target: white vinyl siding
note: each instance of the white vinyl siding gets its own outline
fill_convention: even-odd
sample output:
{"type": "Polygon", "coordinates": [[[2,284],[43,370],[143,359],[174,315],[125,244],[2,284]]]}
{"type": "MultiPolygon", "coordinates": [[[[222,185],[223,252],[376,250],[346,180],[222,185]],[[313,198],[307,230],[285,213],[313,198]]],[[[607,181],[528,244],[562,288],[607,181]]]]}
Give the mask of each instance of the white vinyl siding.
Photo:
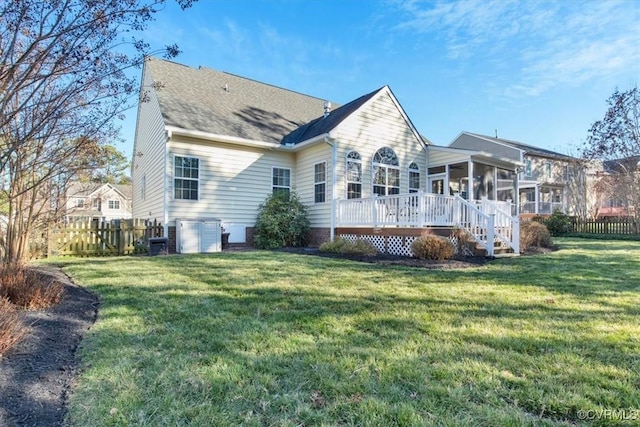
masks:
{"type": "MultiPolygon", "coordinates": [[[[196,218],[211,217],[220,218],[223,224],[231,223],[249,227],[254,226],[259,206],[272,191],[272,168],[277,167],[291,170],[291,188],[295,190],[296,184],[296,172],[292,153],[207,141],[183,137],[175,137],[169,144],[169,157],[178,156],[195,157],[199,158],[199,199],[197,203],[187,200],[169,200],[168,212],[171,226],[176,218],[196,218]]],[[[168,190],[169,195],[173,194],[172,184],[168,190]]],[[[173,183],[173,175],[169,181],[173,183]]]]}
{"type": "Polygon", "coordinates": [[[321,142],[296,153],[296,191],[301,201],[307,208],[307,214],[312,227],[329,227],[331,211],[331,203],[315,203],[315,164],[322,162],[326,162],[326,175],[327,179],[326,192],[327,201],[330,201],[332,196],[332,189],[331,185],[333,173],[331,162],[331,148],[328,144],[321,142]]]}
{"type": "MultiPolygon", "coordinates": [[[[372,175],[373,159],[375,152],[384,147],[391,147],[398,158],[400,170],[406,170],[411,162],[415,162],[421,165],[426,165],[427,155],[424,147],[412,131],[409,124],[405,119],[389,94],[383,92],[355,114],[348,118],[338,126],[337,136],[338,142],[337,164],[338,184],[337,194],[345,198],[347,194],[346,163],[345,159],[350,151],[356,151],[360,154],[362,161],[362,198],[371,197],[373,189],[372,175]]],[[[406,173],[400,174],[399,191],[402,194],[408,193],[408,178],[406,173]]],[[[421,188],[426,187],[425,176],[421,176],[421,188]]]]}
{"type": "Polygon", "coordinates": [[[146,90],[148,99],[139,103],[137,122],[131,169],[133,190],[132,195],[133,218],[154,219],[164,222],[163,209],[164,199],[165,179],[169,165],[165,165],[165,145],[167,138],[165,131],[165,127],[150,73],[146,67],[143,74],[142,85],[146,90]],[[144,189],[144,198],[142,192],[141,185],[144,189]],[[142,181],[144,176],[144,187],[142,181]]]}

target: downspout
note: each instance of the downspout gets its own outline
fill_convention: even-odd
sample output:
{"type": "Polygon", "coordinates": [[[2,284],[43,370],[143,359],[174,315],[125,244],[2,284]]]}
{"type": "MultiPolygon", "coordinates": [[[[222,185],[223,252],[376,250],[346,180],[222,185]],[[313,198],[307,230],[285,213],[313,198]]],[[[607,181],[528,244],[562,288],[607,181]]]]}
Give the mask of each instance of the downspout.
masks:
{"type": "Polygon", "coordinates": [[[172,131],[167,129],[166,132],[166,140],[164,146],[164,153],[163,157],[164,167],[163,197],[163,236],[168,238],[169,235],[168,230],[168,222],[169,218],[168,207],[168,167],[167,163],[168,157],[168,144],[172,137],[172,131]]]}
{"type": "Polygon", "coordinates": [[[330,235],[330,240],[333,241],[335,237],[336,220],[337,208],[336,204],[337,202],[337,193],[336,189],[337,181],[337,139],[331,137],[328,132],[325,136],[325,142],[332,147],[332,185],[331,208],[330,235]]]}

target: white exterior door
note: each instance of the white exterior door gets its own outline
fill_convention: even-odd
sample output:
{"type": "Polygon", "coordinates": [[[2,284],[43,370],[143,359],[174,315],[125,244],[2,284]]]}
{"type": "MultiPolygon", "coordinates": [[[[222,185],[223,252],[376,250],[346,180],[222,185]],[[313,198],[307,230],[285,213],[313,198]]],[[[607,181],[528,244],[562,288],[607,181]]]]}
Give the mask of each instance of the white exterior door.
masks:
{"type": "Polygon", "coordinates": [[[195,221],[180,221],[180,253],[196,253],[200,252],[200,223],[195,221]]]}
{"type": "Polygon", "coordinates": [[[200,244],[201,242],[200,252],[206,253],[217,252],[221,252],[221,245],[220,224],[217,222],[201,222],[200,225],[201,226],[200,231],[200,244]]]}

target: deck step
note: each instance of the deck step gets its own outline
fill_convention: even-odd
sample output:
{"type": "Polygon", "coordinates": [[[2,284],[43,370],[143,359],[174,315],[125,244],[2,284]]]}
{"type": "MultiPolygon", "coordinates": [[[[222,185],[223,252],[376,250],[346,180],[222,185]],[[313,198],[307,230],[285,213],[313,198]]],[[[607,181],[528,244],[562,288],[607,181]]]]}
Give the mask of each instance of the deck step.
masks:
{"type": "Polygon", "coordinates": [[[496,258],[504,258],[519,257],[520,255],[519,253],[509,252],[505,252],[503,253],[494,253],[493,257],[496,258]]]}

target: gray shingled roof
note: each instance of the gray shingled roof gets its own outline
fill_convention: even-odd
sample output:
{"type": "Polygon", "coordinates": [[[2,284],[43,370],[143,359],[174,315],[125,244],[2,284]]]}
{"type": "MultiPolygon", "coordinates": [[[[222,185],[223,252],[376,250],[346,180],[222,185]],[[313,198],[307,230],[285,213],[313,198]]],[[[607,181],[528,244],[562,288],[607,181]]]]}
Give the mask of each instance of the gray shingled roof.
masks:
{"type": "Polygon", "coordinates": [[[203,67],[195,68],[156,58],[149,58],[145,65],[157,87],[157,94],[165,125],[186,129],[259,141],[281,143],[284,136],[315,119],[324,116],[324,100],[231,74],[203,67]]]}
{"type": "Polygon", "coordinates": [[[324,115],[300,127],[284,137],[282,141],[283,144],[296,144],[310,139],[317,136],[327,133],[333,129],[375,95],[382,90],[382,88],[362,96],[330,112],[328,116],[324,117],[324,115]]]}
{"type": "Polygon", "coordinates": [[[500,138],[496,138],[484,135],[467,132],[467,134],[484,138],[493,141],[509,145],[516,148],[524,151],[527,153],[537,155],[544,157],[549,157],[565,159],[569,159],[572,157],[567,155],[555,152],[554,151],[541,148],[526,144],[516,141],[500,138]]]}
{"type": "Polygon", "coordinates": [[[603,162],[603,166],[605,171],[609,173],[625,173],[628,171],[634,171],[640,168],[640,156],[631,156],[625,158],[609,160],[603,162]]]}

